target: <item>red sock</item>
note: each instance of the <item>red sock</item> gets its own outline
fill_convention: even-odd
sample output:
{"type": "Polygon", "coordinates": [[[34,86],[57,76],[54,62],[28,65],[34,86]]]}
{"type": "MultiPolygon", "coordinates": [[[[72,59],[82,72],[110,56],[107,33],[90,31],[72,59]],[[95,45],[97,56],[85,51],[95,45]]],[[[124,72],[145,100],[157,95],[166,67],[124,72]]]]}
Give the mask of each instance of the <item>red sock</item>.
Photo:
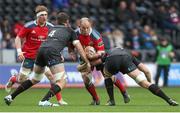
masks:
{"type": "Polygon", "coordinates": [[[126,91],[125,87],[124,86],[120,81],[119,79],[115,78],[114,84],[116,84],[114,85],[118,87],[118,89],[122,92],[120,93],[125,93],[126,91]]]}
{"type": "Polygon", "coordinates": [[[59,101],[63,98],[62,97],[60,92],[56,94],[56,98],[58,102],[59,101]]]}
{"type": "Polygon", "coordinates": [[[16,83],[17,81],[17,77],[16,76],[12,76],[10,79],[11,82],[16,83]]]}
{"type": "MultiPolygon", "coordinates": [[[[57,101],[60,101],[62,98],[61,93],[59,91],[57,94],[56,92],[56,97],[57,101]]],[[[52,88],[52,83],[51,86],[52,88]]]]}
{"type": "Polygon", "coordinates": [[[99,96],[98,98],[95,88],[96,87],[92,84],[91,84],[87,86],[86,87],[86,88],[93,98],[94,99],[97,101],[99,100],[99,96]]]}

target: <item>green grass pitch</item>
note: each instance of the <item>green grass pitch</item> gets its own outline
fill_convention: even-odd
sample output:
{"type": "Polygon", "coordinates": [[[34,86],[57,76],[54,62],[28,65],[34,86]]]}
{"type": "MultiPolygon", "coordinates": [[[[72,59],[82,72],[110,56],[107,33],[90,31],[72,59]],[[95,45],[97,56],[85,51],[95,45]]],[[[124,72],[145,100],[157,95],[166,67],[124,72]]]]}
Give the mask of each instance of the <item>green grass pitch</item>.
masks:
{"type": "MultiPolygon", "coordinates": [[[[37,105],[39,100],[41,99],[48,90],[49,89],[32,89],[28,90],[17,97],[10,106],[5,105],[3,98],[8,94],[2,89],[0,89],[0,112],[180,112],[180,106],[175,106],[177,107],[170,106],[164,101],[158,97],[157,97],[153,95],[148,91],[142,88],[128,88],[128,92],[131,96],[131,100],[129,104],[124,104],[121,93],[115,87],[115,94],[116,106],[105,106],[105,104],[108,98],[107,99],[107,94],[105,88],[97,88],[97,91],[100,96],[101,101],[101,105],[97,106],[92,106],[88,105],[91,101],[90,95],[86,92],[85,88],[65,88],[62,92],[63,98],[66,102],[67,101],[69,105],[65,106],[53,107],[40,107],[37,105]]],[[[163,88],[163,89],[167,94],[178,102],[180,103],[180,88],[178,87],[172,87],[168,88],[163,88]]],[[[56,98],[52,98],[51,102],[56,102],[56,98]]]]}

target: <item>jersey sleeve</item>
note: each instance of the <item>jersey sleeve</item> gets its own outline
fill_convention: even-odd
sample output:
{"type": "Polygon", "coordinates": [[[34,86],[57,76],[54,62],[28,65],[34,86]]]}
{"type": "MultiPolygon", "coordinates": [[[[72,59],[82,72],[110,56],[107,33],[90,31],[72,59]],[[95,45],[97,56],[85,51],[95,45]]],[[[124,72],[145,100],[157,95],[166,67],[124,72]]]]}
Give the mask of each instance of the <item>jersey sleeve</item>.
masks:
{"type": "Polygon", "coordinates": [[[76,40],[78,40],[78,39],[77,35],[75,31],[72,31],[71,36],[71,40],[72,42],[76,40]]]}
{"type": "Polygon", "coordinates": [[[94,40],[94,48],[98,51],[104,51],[104,44],[102,38],[102,37],[97,38],[99,39],[94,40]]]}
{"type": "Polygon", "coordinates": [[[139,60],[135,57],[133,55],[133,63],[137,66],[141,63],[140,60],[139,60]]]}
{"type": "Polygon", "coordinates": [[[17,35],[18,36],[21,38],[22,38],[26,37],[29,32],[30,32],[29,28],[25,27],[23,27],[17,35]]]}

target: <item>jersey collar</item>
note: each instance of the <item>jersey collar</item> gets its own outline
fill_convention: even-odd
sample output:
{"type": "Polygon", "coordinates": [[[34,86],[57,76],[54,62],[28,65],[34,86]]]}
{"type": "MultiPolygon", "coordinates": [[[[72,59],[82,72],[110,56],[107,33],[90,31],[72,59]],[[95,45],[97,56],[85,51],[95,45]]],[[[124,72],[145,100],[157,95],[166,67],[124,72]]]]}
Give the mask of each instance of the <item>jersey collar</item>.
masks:
{"type": "MultiPolygon", "coordinates": [[[[34,20],[34,24],[37,26],[38,26],[37,21],[38,20],[34,20]]],[[[48,25],[47,20],[44,26],[47,26],[48,25]]]]}

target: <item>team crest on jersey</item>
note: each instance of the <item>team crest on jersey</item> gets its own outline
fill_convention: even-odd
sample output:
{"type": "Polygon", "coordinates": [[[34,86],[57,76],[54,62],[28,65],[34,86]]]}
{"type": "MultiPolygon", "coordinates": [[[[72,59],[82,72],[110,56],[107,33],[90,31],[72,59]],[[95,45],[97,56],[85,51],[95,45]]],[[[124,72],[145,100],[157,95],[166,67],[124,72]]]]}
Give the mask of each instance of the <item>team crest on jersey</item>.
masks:
{"type": "Polygon", "coordinates": [[[30,33],[35,34],[36,32],[34,30],[30,33]]]}
{"type": "Polygon", "coordinates": [[[101,46],[105,44],[101,41],[101,42],[98,43],[98,46],[101,46]]]}

